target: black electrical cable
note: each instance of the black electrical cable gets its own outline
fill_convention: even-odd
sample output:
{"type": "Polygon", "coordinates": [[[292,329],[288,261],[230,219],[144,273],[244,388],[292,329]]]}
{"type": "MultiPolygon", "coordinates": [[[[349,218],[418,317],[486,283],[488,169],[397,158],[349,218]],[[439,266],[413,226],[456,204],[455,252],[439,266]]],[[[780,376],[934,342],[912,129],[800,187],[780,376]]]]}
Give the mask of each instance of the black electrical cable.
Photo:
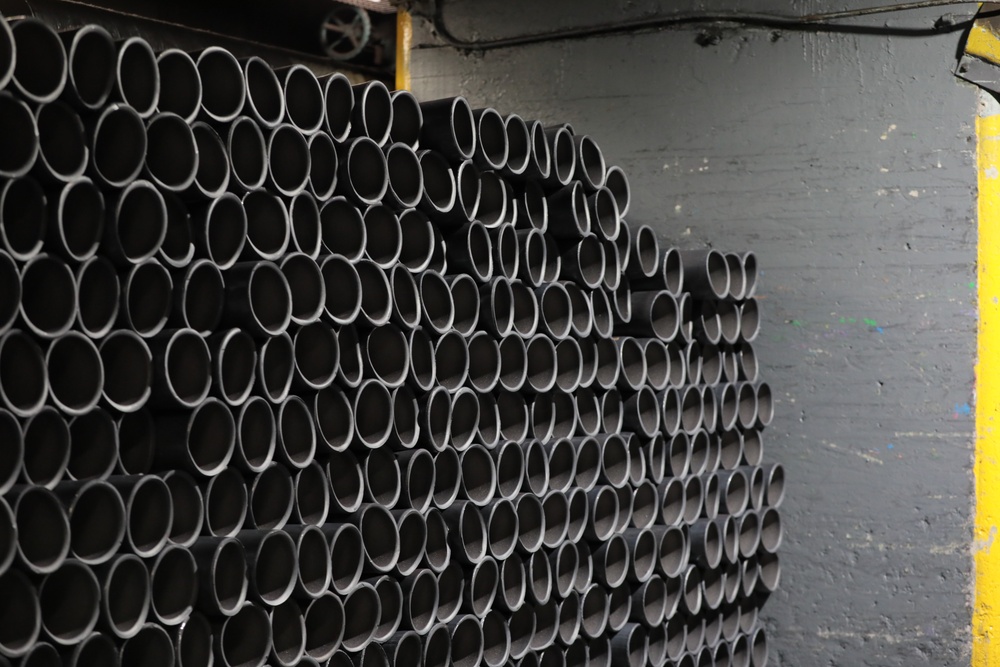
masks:
{"type": "MultiPolygon", "coordinates": [[[[650,17],[616,23],[555,30],[492,40],[466,40],[456,37],[444,23],[443,10],[444,0],[434,0],[431,13],[427,16],[438,36],[445,45],[461,50],[480,51],[554,41],[569,40],[695,24],[726,24],[783,30],[861,34],[909,37],[925,37],[960,31],[971,25],[974,19],[956,22],[939,20],[931,26],[919,27],[897,27],[836,23],[844,19],[944,6],[981,4],[967,0],[926,0],[857,9],[792,16],[762,13],[724,12],[683,12],[666,16],[650,17]]],[[[992,16],[998,12],[990,12],[979,16],[992,16]]]]}

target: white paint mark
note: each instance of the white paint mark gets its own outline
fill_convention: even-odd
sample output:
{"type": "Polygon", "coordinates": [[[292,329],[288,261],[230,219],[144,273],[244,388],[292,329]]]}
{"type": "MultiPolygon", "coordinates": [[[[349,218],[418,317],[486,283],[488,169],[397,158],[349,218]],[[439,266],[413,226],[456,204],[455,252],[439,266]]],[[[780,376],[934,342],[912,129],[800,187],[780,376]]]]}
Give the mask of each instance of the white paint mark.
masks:
{"type": "Polygon", "coordinates": [[[984,172],[984,176],[989,179],[995,179],[1000,177],[1000,170],[995,166],[989,166],[984,172]]]}
{"type": "Polygon", "coordinates": [[[880,173],[888,173],[889,171],[890,170],[884,167],[880,167],[879,169],[880,173]]]}
{"type": "Polygon", "coordinates": [[[676,204],[674,208],[675,213],[679,214],[682,210],[682,205],[680,204],[676,204]]]}
{"type": "Polygon", "coordinates": [[[919,197],[919,193],[918,191],[914,189],[915,190],[910,190],[908,193],[909,196],[915,198],[919,197]]]}

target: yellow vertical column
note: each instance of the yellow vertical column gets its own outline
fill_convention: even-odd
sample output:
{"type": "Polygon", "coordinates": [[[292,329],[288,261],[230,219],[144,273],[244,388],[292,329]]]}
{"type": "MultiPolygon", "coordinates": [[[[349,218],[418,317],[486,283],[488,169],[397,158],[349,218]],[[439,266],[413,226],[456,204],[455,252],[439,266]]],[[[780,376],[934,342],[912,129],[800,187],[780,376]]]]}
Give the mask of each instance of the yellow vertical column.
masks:
{"type": "Polygon", "coordinates": [[[976,375],[976,439],[974,468],[975,490],[974,554],[975,597],[972,628],[973,634],[972,667],[1000,666],[1000,538],[997,534],[1000,523],[1000,115],[977,117],[978,157],[978,297],[979,321],[976,375]]]}
{"type": "Polygon", "coordinates": [[[411,85],[410,74],[410,63],[412,43],[412,16],[407,12],[400,10],[397,14],[396,66],[396,82],[395,86],[397,90],[409,90],[411,85]]]}

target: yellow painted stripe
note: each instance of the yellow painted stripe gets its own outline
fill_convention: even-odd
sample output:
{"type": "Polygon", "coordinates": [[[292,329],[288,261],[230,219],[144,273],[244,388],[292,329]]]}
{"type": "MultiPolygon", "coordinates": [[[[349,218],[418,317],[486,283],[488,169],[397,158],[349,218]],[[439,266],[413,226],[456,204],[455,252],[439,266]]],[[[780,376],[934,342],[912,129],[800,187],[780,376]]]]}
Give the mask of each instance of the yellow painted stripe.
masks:
{"type": "Polygon", "coordinates": [[[977,118],[978,158],[978,274],[977,278],[979,307],[978,354],[976,369],[976,441],[974,471],[976,497],[974,535],[975,599],[972,628],[973,634],[972,667],[1000,666],[1000,544],[997,540],[997,532],[1000,527],[1000,115],[977,118]]]}
{"type": "Polygon", "coordinates": [[[397,14],[396,68],[396,90],[409,90],[411,86],[410,71],[410,62],[412,43],[412,16],[407,12],[400,10],[397,14]]]}
{"type": "Polygon", "coordinates": [[[965,48],[966,53],[976,56],[982,59],[995,64],[1000,64],[1000,39],[991,27],[992,24],[985,21],[977,21],[969,31],[965,48]]]}

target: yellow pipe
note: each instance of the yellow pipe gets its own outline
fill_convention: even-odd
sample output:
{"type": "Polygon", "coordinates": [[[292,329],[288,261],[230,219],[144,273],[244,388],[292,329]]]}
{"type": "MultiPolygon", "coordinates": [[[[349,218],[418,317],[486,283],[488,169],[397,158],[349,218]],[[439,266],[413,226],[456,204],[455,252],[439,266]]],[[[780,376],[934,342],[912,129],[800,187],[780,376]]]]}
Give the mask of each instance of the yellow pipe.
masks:
{"type": "Polygon", "coordinates": [[[397,14],[396,66],[396,81],[395,86],[397,90],[409,90],[411,86],[410,71],[410,62],[412,43],[412,16],[407,12],[400,10],[397,14]]]}

